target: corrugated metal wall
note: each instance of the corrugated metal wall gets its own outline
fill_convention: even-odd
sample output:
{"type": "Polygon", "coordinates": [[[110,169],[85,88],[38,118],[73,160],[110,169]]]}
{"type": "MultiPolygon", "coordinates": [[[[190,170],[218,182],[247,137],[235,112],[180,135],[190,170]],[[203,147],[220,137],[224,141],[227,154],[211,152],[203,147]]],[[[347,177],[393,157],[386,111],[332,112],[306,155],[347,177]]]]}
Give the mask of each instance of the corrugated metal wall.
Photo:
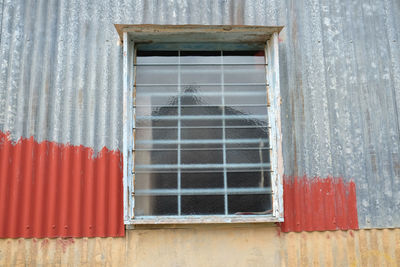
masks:
{"type": "MultiPolygon", "coordinates": [[[[280,35],[280,63],[284,160],[287,179],[293,176],[318,177],[342,177],[346,181],[352,180],[356,184],[359,227],[400,227],[400,159],[399,155],[400,137],[399,123],[400,103],[400,17],[400,4],[398,0],[364,1],[338,0],[326,2],[317,0],[203,1],[139,1],[85,1],[81,0],[61,1],[29,1],[3,0],[0,53],[0,130],[15,142],[22,137],[32,137],[38,142],[47,141],[65,145],[83,146],[93,150],[94,155],[104,148],[116,152],[122,148],[122,52],[113,23],[138,24],[220,24],[285,25],[280,35]]],[[[4,167],[11,158],[4,152],[0,159],[4,167]]],[[[7,181],[2,183],[0,190],[6,190],[7,181]]],[[[31,164],[26,161],[16,161],[22,165],[31,164]]]]}

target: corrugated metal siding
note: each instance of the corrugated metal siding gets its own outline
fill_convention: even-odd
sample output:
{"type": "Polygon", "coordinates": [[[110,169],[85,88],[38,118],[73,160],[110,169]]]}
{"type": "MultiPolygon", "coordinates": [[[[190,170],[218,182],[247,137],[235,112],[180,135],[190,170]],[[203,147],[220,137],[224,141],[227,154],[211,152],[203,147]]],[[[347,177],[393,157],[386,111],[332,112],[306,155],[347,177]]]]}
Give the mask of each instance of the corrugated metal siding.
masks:
{"type": "Polygon", "coordinates": [[[400,229],[345,231],[277,234],[277,228],[269,227],[257,227],[253,225],[249,227],[230,228],[164,229],[142,230],[129,230],[126,238],[23,239],[6,239],[0,240],[0,266],[34,266],[51,265],[74,266],[82,265],[97,266],[235,266],[388,266],[400,266],[400,250],[398,246],[400,239],[400,229]]]}
{"type": "Polygon", "coordinates": [[[400,209],[399,136],[399,108],[400,76],[399,61],[400,55],[398,17],[400,6],[398,1],[330,1],[328,5],[318,1],[293,1],[288,8],[285,34],[281,49],[281,83],[283,102],[282,108],[285,169],[287,175],[305,175],[309,177],[342,177],[353,180],[357,187],[357,207],[360,227],[391,227],[400,225],[400,214],[396,211],[400,209]]]}
{"type": "MultiPolygon", "coordinates": [[[[0,54],[0,130],[16,142],[21,137],[33,137],[37,142],[48,141],[60,144],[82,145],[93,149],[95,155],[104,147],[115,152],[122,148],[122,60],[121,49],[113,23],[138,24],[150,23],[165,24],[222,24],[285,25],[280,35],[280,64],[285,174],[289,176],[326,177],[330,176],[351,179],[356,184],[359,227],[400,227],[400,185],[399,129],[400,73],[400,17],[400,5],[397,0],[363,1],[340,0],[325,2],[316,0],[258,1],[139,1],[27,1],[3,0],[0,54]]],[[[27,207],[36,210],[32,203],[26,202],[27,207]]],[[[33,163],[25,160],[21,165],[33,163]]]]}
{"type": "Polygon", "coordinates": [[[94,156],[93,149],[81,146],[62,145],[46,141],[39,143],[32,138],[28,139],[22,138],[16,143],[10,142],[8,136],[0,132],[0,209],[1,213],[0,224],[0,238],[10,237],[14,238],[23,237],[27,238],[36,237],[66,237],[123,236],[124,232],[122,198],[123,200],[122,179],[122,158],[121,153],[104,148],[94,156]]]}
{"type": "Polygon", "coordinates": [[[283,186],[284,194],[284,222],[280,224],[282,231],[287,232],[338,230],[359,229],[357,212],[356,189],[354,182],[344,182],[342,178],[335,178],[331,177],[321,178],[317,177],[311,178],[305,177],[284,177],[284,182],[283,186]]]}

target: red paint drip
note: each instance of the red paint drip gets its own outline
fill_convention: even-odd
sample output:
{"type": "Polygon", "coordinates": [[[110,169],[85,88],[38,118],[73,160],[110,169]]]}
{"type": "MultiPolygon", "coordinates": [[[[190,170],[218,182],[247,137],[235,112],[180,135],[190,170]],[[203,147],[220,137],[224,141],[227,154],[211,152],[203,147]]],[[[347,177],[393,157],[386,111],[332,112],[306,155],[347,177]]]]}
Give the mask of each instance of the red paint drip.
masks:
{"type": "Polygon", "coordinates": [[[39,143],[32,138],[22,138],[16,143],[10,141],[8,134],[0,132],[0,238],[15,238],[22,237],[26,238],[61,237],[91,237],[124,236],[123,210],[122,155],[119,151],[111,151],[104,147],[95,157],[92,148],[81,146],[64,145],[46,141],[39,143]]]}
{"type": "Polygon", "coordinates": [[[281,230],[284,232],[316,231],[339,230],[358,229],[357,203],[356,198],[356,187],[353,181],[348,182],[344,182],[342,178],[335,178],[331,177],[323,178],[316,177],[311,179],[307,177],[292,177],[284,176],[284,223],[281,224],[281,230]]]}

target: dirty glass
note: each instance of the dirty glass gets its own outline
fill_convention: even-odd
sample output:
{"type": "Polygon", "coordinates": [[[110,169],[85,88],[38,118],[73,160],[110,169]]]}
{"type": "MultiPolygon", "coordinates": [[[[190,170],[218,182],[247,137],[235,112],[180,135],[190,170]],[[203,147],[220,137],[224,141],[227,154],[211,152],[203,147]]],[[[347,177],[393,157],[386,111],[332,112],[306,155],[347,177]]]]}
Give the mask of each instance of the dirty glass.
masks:
{"type": "Polygon", "coordinates": [[[145,51],[137,50],[135,62],[135,149],[134,154],[135,192],[135,217],[156,216],[231,215],[242,215],[269,214],[272,207],[269,134],[267,106],[265,59],[264,51],[145,51]]]}

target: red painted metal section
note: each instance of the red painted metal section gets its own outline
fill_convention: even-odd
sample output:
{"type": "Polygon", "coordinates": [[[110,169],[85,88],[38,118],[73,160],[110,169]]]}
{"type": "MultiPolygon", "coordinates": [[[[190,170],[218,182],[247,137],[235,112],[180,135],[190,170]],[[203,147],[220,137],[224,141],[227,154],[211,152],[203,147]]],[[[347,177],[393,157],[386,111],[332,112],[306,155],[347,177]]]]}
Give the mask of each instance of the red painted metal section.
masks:
{"type": "Polygon", "coordinates": [[[46,141],[39,143],[32,138],[21,138],[16,144],[10,141],[7,134],[0,132],[0,238],[63,237],[109,237],[124,236],[123,209],[122,154],[118,151],[111,151],[104,147],[96,156],[91,148],[80,146],[64,145],[46,141]]]}
{"type": "Polygon", "coordinates": [[[316,177],[311,179],[307,177],[290,177],[286,176],[284,179],[284,223],[281,224],[281,231],[287,232],[339,230],[358,229],[357,203],[356,198],[356,187],[353,181],[346,182],[341,178],[335,178],[331,177],[323,178],[316,177]]]}

